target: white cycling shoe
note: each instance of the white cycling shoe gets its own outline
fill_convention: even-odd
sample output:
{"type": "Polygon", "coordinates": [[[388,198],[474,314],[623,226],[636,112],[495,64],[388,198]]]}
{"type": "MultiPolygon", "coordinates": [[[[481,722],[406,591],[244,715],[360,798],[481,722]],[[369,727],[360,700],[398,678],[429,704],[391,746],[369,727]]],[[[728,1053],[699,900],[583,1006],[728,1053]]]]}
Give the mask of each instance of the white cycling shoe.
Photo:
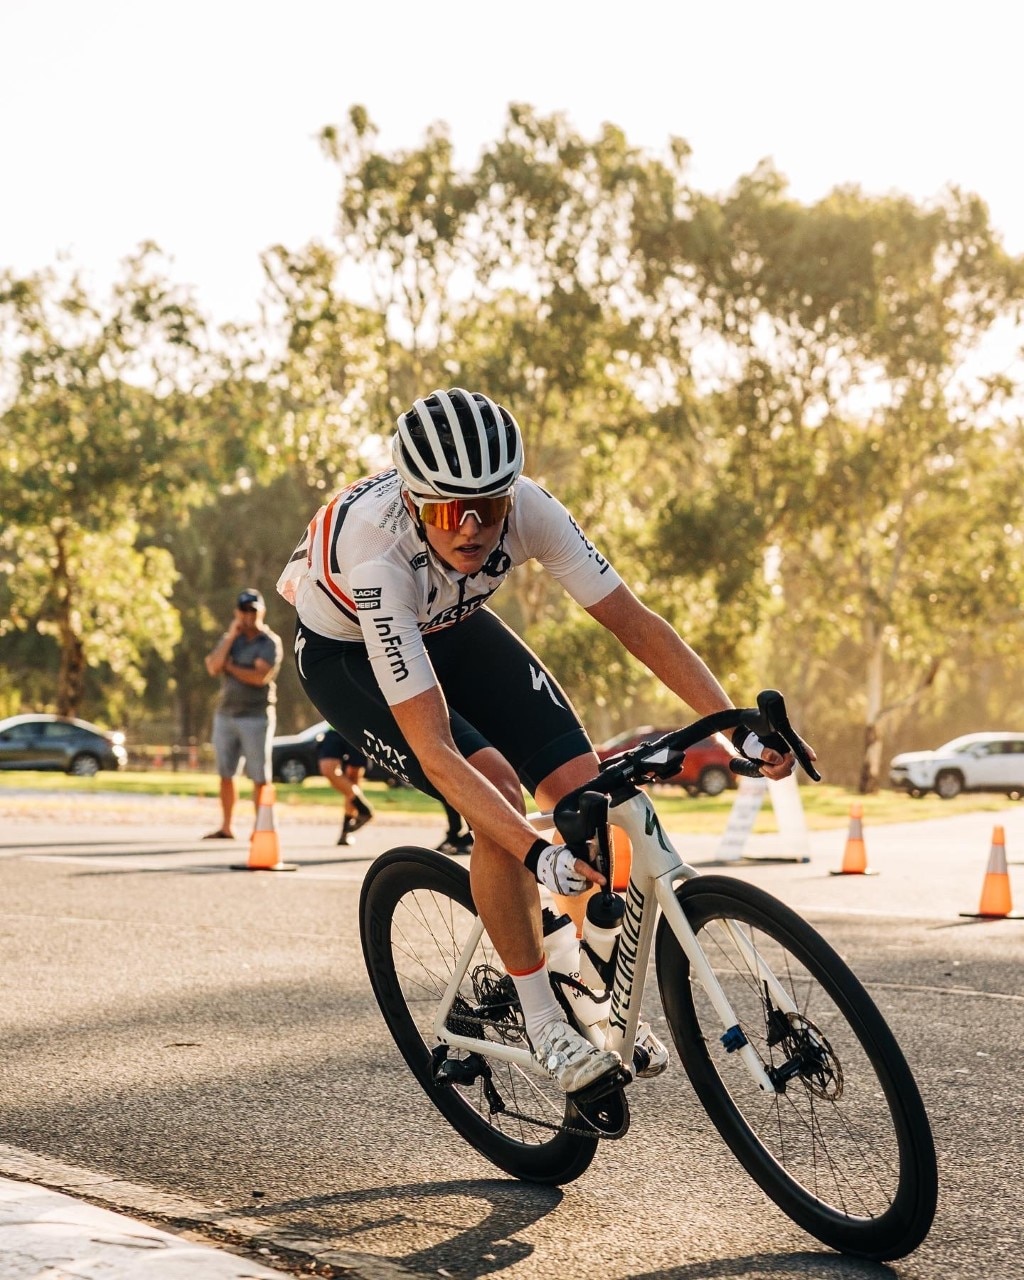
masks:
{"type": "Polygon", "coordinates": [[[654,1034],[650,1024],[643,1022],[638,1025],[634,1052],[640,1050],[643,1056],[636,1068],[636,1076],[642,1078],[651,1078],[660,1074],[667,1068],[669,1061],[669,1050],[654,1034]]]}
{"type": "Polygon", "coordinates": [[[566,1093],[573,1093],[616,1071],[621,1065],[621,1057],[616,1051],[599,1049],[564,1020],[555,1019],[546,1024],[534,1049],[535,1058],[566,1093]]]}

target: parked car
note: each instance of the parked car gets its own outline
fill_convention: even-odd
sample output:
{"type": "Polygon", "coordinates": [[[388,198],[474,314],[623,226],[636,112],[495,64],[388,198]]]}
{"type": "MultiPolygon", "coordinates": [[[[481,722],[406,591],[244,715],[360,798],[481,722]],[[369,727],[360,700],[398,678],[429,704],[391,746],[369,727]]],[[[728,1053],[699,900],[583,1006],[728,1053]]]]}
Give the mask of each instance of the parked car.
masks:
{"type": "MultiPolygon", "coordinates": [[[[300,784],[308,777],[319,777],[318,746],[331,725],[325,721],[320,721],[297,734],[276,736],[272,741],[272,771],[274,780],[281,783],[300,784]]],[[[401,782],[374,761],[370,761],[366,773],[369,780],[386,782],[390,786],[399,786],[401,782]]]]}
{"type": "MultiPolygon", "coordinates": [[[[681,770],[665,781],[670,784],[683,786],[691,795],[702,794],[716,796],[737,785],[737,778],[730,770],[729,763],[735,756],[715,738],[707,738],[687,750],[681,770]]],[[[599,759],[603,760],[671,731],[672,727],[664,728],[642,726],[619,734],[596,748],[599,759]]]]}
{"type": "Polygon", "coordinates": [[[80,776],[92,776],[101,770],[117,771],[125,768],[127,764],[124,733],[108,732],[89,722],[47,714],[24,714],[0,720],[0,770],[37,770],[60,771],[80,776]]]}
{"type": "Polygon", "coordinates": [[[959,736],[934,750],[902,753],[892,757],[889,769],[890,785],[917,797],[933,790],[943,799],[951,799],[964,791],[1002,792],[1017,800],[1024,794],[1024,733],[1000,732],[983,732],[959,736]]]}

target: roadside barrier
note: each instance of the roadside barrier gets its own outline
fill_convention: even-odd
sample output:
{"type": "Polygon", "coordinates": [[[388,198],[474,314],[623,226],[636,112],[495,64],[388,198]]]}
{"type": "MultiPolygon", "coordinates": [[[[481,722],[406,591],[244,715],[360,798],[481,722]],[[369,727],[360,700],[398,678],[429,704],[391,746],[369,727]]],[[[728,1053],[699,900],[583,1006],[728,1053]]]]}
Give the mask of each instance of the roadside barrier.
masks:
{"type": "Polygon", "coordinates": [[[855,803],[851,806],[849,830],[841,868],[830,872],[831,875],[874,875],[878,873],[868,868],[862,821],[864,809],[860,803],[855,803]]]}
{"type": "Polygon", "coordinates": [[[998,824],[993,830],[992,842],[978,911],[973,913],[961,912],[960,917],[997,919],[1001,918],[1022,919],[1021,915],[1012,915],[1012,903],[1006,857],[1004,827],[998,824]]]}
{"type": "Polygon", "coordinates": [[[259,788],[255,826],[251,837],[248,863],[244,864],[232,864],[231,870],[268,871],[292,871],[297,869],[296,864],[282,863],[280,856],[280,846],[274,820],[275,787],[271,783],[264,783],[259,788]]]}
{"type": "Polygon", "coordinates": [[[718,847],[715,860],[700,865],[726,865],[742,861],[748,863],[806,863],[810,861],[809,837],[798,784],[795,775],[790,774],[787,778],[770,783],[767,779],[741,776],[724,834],[718,847]],[[784,853],[777,855],[748,855],[744,851],[766,795],[770,799],[784,853]]]}

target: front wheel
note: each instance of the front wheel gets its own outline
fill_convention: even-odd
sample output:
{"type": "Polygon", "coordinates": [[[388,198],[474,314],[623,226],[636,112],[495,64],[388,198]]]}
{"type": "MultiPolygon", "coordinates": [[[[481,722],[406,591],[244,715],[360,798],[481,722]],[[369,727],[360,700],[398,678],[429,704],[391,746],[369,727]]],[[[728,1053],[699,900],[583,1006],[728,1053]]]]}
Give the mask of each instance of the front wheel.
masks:
{"type": "Polygon", "coordinates": [[[901,1258],[922,1243],[932,1223],[937,1201],[936,1159],[929,1123],[916,1083],[891,1031],[859,981],[823,938],[791,910],[757,888],[729,877],[700,875],[678,889],[677,897],[739,1021],[727,1034],[665,918],[660,921],[656,943],[657,974],[663,1005],[681,1060],[705,1110],[741,1164],[787,1215],[816,1238],[841,1251],[878,1260],[901,1258]],[[745,1041],[755,1048],[776,1088],[763,1094],[735,1050],[745,1041]],[[785,1002],[767,980],[769,973],[786,993],[785,1002]]]}
{"type": "MultiPolygon", "coordinates": [[[[377,1002],[396,1044],[428,1097],[458,1132],[488,1160],[519,1179],[558,1185],[579,1177],[591,1163],[598,1139],[566,1128],[576,1115],[564,1092],[546,1078],[508,1062],[451,1049],[445,1056],[446,1083],[436,1083],[433,1050],[439,1043],[432,1029],[438,1007],[477,922],[467,869],[435,852],[409,847],[389,851],[373,862],[362,885],[359,914],[363,955],[377,1002]]],[[[448,1016],[446,1027],[458,1034],[519,1046],[528,1044],[515,988],[484,932],[478,942],[448,1016]]]]}
{"type": "Polygon", "coordinates": [[[96,756],[85,751],[75,756],[70,765],[69,772],[72,776],[87,777],[94,777],[100,770],[100,761],[96,756]]]}
{"type": "Polygon", "coordinates": [[[940,798],[948,800],[956,797],[962,792],[964,783],[963,777],[958,770],[943,770],[937,776],[935,782],[935,791],[940,798]]]}

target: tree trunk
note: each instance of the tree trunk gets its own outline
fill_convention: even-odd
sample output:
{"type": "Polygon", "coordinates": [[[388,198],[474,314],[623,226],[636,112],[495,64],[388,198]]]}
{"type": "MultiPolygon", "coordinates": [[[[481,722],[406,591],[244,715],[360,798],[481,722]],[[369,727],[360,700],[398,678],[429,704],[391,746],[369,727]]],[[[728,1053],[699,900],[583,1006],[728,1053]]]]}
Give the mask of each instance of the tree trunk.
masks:
{"type": "Polygon", "coordinates": [[[73,588],[65,544],[66,532],[62,529],[55,532],[56,562],[54,569],[54,580],[57,614],[56,619],[60,652],[60,661],[56,697],[57,715],[72,717],[78,716],[84,693],[85,657],[82,639],[75,629],[73,615],[73,588]]]}
{"type": "Polygon", "coordinates": [[[883,666],[884,660],[881,629],[878,634],[871,637],[866,674],[866,701],[863,756],[859,784],[859,794],[875,794],[879,789],[883,741],[880,729],[880,719],[883,708],[883,666]]]}

